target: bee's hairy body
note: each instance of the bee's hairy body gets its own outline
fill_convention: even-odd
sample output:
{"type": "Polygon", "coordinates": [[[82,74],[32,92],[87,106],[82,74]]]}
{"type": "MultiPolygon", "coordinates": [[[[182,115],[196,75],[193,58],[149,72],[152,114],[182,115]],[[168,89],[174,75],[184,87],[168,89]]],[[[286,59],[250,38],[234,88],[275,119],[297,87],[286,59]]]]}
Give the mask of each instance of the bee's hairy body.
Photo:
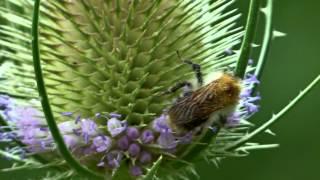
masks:
{"type": "Polygon", "coordinates": [[[240,91],[240,86],[239,80],[231,75],[224,73],[222,73],[220,77],[217,79],[180,98],[169,108],[168,112],[170,125],[176,132],[186,131],[192,130],[206,123],[210,118],[213,114],[223,112],[224,109],[228,109],[230,107],[234,107],[238,103],[240,91]]]}

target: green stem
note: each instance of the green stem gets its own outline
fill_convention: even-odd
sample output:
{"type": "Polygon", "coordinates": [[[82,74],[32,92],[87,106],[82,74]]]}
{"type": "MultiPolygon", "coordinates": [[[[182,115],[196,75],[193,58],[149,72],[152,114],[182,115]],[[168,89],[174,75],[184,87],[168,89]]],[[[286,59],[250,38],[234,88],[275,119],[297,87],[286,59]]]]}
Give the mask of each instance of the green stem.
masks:
{"type": "Polygon", "coordinates": [[[47,94],[41,68],[40,56],[39,45],[39,41],[38,37],[39,31],[38,27],[39,21],[39,14],[40,0],[35,0],[34,5],[33,15],[32,28],[32,50],[34,67],[37,84],[42,106],[47,123],[50,130],[53,138],[61,155],[71,167],[79,173],[97,179],[103,179],[103,175],[98,174],[81,165],[72,155],[65,144],[63,138],[60,133],[57,125],[54,119],[47,94]]]}
{"type": "Polygon", "coordinates": [[[286,106],[278,113],[274,115],[273,116],[270,120],[265,123],[255,130],[237,141],[223,148],[223,151],[231,151],[236,149],[241,146],[260,133],[265,131],[266,130],[278,120],[286,113],[294,107],[294,105],[298,102],[320,81],[320,75],[318,75],[304,90],[300,92],[298,96],[297,96],[286,106]]]}
{"type": "Polygon", "coordinates": [[[245,33],[241,47],[240,52],[239,58],[236,67],[235,72],[235,76],[240,77],[238,78],[243,78],[245,74],[247,65],[248,63],[251,49],[251,45],[255,34],[257,21],[258,21],[258,14],[261,0],[251,0],[250,3],[249,11],[245,30],[245,33]]]}
{"type": "Polygon", "coordinates": [[[260,53],[259,57],[254,74],[259,80],[261,77],[261,75],[264,68],[265,62],[265,61],[267,58],[268,53],[271,46],[272,35],[273,31],[272,22],[273,4],[273,0],[267,0],[267,4],[265,8],[262,9],[263,14],[264,12],[265,18],[265,31],[262,44],[260,53]]]}

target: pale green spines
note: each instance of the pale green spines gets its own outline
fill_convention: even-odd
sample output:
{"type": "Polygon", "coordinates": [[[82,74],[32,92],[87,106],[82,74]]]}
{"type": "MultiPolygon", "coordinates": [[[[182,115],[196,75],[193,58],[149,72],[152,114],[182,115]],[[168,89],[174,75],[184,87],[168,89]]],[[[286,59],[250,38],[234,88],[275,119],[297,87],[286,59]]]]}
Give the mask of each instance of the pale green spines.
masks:
{"type": "MultiPolygon", "coordinates": [[[[221,16],[222,11],[233,2],[217,1],[210,6],[208,1],[158,1],[86,1],[80,0],[78,1],[43,1],[41,10],[40,33],[40,40],[41,58],[43,62],[45,80],[51,104],[55,113],[70,111],[85,116],[91,116],[98,112],[117,112],[126,115],[130,123],[137,124],[148,123],[151,118],[160,114],[165,107],[172,102],[170,97],[158,96],[157,93],[167,89],[178,81],[192,77],[193,73],[190,67],[183,65],[176,55],[176,51],[180,51],[184,58],[189,58],[202,65],[205,73],[221,66],[220,62],[231,65],[235,60],[234,56],[221,59],[223,51],[238,43],[241,35],[240,29],[232,29],[235,21],[238,17],[233,10],[221,16]]],[[[25,6],[31,6],[29,1],[13,2],[25,6]]],[[[30,51],[26,48],[24,58],[29,60],[32,56],[27,56],[30,51]]],[[[30,35],[24,34],[23,41],[27,41],[30,35]]],[[[30,17],[25,17],[25,21],[29,25],[30,17]]],[[[10,12],[8,18],[12,16],[10,12]]]]}
{"type": "MultiPolygon", "coordinates": [[[[159,92],[164,90],[178,81],[184,79],[192,73],[189,67],[183,67],[181,62],[175,54],[178,49],[184,57],[190,57],[198,62],[204,62],[205,56],[222,53],[223,49],[219,51],[208,52],[212,47],[205,38],[211,33],[208,29],[210,21],[197,22],[206,13],[199,11],[203,7],[208,7],[207,2],[165,1],[120,1],[118,6],[110,1],[72,1],[63,3],[49,2],[43,5],[60,16],[51,17],[47,16],[53,23],[56,19],[56,27],[63,31],[52,33],[50,29],[42,31],[42,49],[43,59],[46,63],[45,69],[48,73],[46,80],[54,111],[74,111],[85,116],[91,116],[98,112],[110,112],[114,111],[126,115],[129,122],[134,124],[145,123],[153,116],[159,114],[170,101],[164,101],[164,97],[155,96],[159,92]]],[[[219,20],[218,14],[211,21],[219,20]]],[[[222,24],[222,28],[229,24],[222,24]]]]}
{"type": "MultiPolygon", "coordinates": [[[[190,58],[201,65],[205,74],[235,62],[237,55],[223,56],[224,50],[238,43],[242,33],[240,28],[234,29],[235,21],[239,16],[232,11],[222,15],[221,12],[233,2],[217,1],[210,6],[208,1],[144,1],[120,2],[120,6],[106,2],[97,5],[97,1],[57,1],[42,1],[40,20],[40,50],[44,76],[51,104],[55,114],[55,119],[60,122],[64,120],[60,113],[70,111],[85,117],[92,116],[98,112],[115,112],[125,115],[130,124],[146,124],[161,113],[163,109],[171,105],[173,96],[159,96],[158,94],[181,80],[188,80],[193,77],[193,72],[190,67],[183,64],[176,54],[178,49],[183,58],[190,58]]],[[[22,61],[26,73],[20,73],[23,80],[28,80],[32,82],[28,88],[36,90],[29,48],[31,37],[28,32],[32,19],[28,15],[20,16],[17,22],[27,30],[19,32],[24,39],[12,33],[11,38],[24,42],[7,44],[7,48],[17,50],[6,56],[14,61],[22,61]],[[22,57],[17,58],[11,55],[23,53],[22,57]],[[26,23],[21,23],[21,18],[26,23]]],[[[11,1],[13,3],[31,10],[32,1],[11,1]]],[[[7,68],[6,76],[19,73],[7,68]]],[[[16,87],[7,86],[7,92],[11,93],[9,88],[16,91],[16,87]]],[[[9,20],[14,12],[6,11],[9,20]]],[[[27,90],[16,94],[29,95],[27,90]]],[[[32,97],[37,97],[36,91],[32,91],[32,97]]],[[[22,87],[29,86],[28,83],[22,83],[22,87]]],[[[13,68],[18,64],[13,64],[13,68]]]]}

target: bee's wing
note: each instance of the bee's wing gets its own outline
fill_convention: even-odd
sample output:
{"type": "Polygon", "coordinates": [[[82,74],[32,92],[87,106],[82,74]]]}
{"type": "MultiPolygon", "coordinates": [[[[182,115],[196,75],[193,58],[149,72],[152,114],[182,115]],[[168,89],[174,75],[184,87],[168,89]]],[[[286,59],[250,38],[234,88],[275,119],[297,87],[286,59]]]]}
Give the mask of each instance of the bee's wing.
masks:
{"type": "Polygon", "coordinates": [[[169,110],[169,114],[172,120],[176,125],[195,124],[201,124],[204,120],[208,119],[212,111],[212,103],[214,104],[212,99],[209,101],[206,100],[208,95],[208,93],[202,89],[198,89],[200,90],[195,91],[191,96],[185,97],[179,101],[169,110]]]}

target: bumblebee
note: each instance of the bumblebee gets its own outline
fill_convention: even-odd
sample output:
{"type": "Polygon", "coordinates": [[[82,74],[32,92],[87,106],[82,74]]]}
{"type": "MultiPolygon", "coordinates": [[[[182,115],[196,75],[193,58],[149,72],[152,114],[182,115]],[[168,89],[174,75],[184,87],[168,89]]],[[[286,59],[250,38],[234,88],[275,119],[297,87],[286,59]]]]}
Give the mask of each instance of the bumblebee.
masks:
{"type": "MultiPolygon", "coordinates": [[[[237,104],[238,104],[241,88],[239,79],[230,74],[221,72],[216,79],[204,85],[200,64],[196,64],[189,60],[183,60],[184,63],[190,65],[195,73],[198,85],[197,89],[193,90],[192,83],[186,81],[178,83],[163,93],[166,94],[172,93],[182,88],[186,90],[181,97],[178,98],[168,110],[169,123],[174,132],[179,133],[196,129],[198,127],[202,127],[206,125],[210,126],[213,124],[217,124],[222,127],[225,122],[226,116],[232,112],[237,104]]],[[[178,52],[177,53],[180,59],[181,58],[178,52]]]]}

